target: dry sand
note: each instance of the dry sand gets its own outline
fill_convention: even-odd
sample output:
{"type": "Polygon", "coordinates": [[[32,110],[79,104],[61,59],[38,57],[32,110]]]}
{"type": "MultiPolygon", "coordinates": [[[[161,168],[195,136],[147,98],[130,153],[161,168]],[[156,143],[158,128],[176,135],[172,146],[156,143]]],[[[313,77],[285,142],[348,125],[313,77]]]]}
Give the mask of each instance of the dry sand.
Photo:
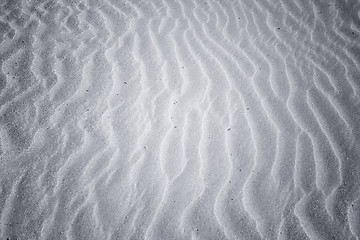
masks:
{"type": "Polygon", "coordinates": [[[0,4],[0,217],[0,239],[214,239],[302,239],[327,240],[360,239],[360,141],[360,35],[359,2],[352,0],[254,0],[148,0],[2,0],[0,4]]]}

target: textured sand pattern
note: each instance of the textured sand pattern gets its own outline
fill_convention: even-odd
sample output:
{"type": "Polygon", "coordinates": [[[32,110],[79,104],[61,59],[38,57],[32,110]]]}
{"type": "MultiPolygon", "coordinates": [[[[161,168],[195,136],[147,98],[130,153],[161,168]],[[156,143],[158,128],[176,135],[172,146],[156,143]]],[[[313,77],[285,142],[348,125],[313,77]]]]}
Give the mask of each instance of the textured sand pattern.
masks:
{"type": "Polygon", "coordinates": [[[151,1],[123,0],[3,0],[0,6],[0,239],[259,239],[359,239],[360,233],[360,41],[360,3],[354,0],[315,1],[259,0],[155,0],[151,1]]]}

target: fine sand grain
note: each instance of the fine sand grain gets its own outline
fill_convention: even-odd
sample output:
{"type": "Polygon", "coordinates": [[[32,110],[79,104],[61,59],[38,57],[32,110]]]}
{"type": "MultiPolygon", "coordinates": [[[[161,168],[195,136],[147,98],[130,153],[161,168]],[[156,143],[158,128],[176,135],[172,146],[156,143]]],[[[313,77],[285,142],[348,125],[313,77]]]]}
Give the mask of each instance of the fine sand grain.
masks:
{"type": "Polygon", "coordinates": [[[360,235],[360,2],[350,0],[254,0],[150,0],[2,0],[0,7],[0,239],[151,239],[155,240],[186,239],[272,239],[357,240],[360,235]]]}

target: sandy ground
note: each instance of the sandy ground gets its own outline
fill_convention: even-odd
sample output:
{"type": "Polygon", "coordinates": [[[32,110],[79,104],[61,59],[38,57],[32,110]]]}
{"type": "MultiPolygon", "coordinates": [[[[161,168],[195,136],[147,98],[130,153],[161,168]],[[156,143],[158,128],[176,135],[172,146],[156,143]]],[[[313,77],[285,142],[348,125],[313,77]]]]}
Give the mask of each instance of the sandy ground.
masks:
{"type": "Polygon", "coordinates": [[[357,240],[360,235],[360,202],[359,198],[360,176],[360,36],[359,2],[350,0],[319,1],[271,0],[252,1],[242,0],[155,0],[151,1],[123,0],[2,0],[0,8],[0,239],[234,239],[272,239],[357,240]]]}

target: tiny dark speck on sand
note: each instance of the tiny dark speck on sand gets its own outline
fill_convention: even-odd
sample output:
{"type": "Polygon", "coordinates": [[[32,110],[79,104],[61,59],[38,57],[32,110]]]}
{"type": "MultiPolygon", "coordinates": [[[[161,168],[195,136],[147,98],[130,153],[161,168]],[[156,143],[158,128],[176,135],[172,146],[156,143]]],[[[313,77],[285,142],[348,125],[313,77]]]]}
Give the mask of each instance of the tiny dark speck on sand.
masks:
{"type": "Polygon", "coordinates": [[[126,80],[124,83],[125,84],[127,84],[126,80]]]}
{"type": "Polygon", "coordinates": [[[227,131],[230,131],[231,129],[232,128],[228,128],[227,131]]]}

